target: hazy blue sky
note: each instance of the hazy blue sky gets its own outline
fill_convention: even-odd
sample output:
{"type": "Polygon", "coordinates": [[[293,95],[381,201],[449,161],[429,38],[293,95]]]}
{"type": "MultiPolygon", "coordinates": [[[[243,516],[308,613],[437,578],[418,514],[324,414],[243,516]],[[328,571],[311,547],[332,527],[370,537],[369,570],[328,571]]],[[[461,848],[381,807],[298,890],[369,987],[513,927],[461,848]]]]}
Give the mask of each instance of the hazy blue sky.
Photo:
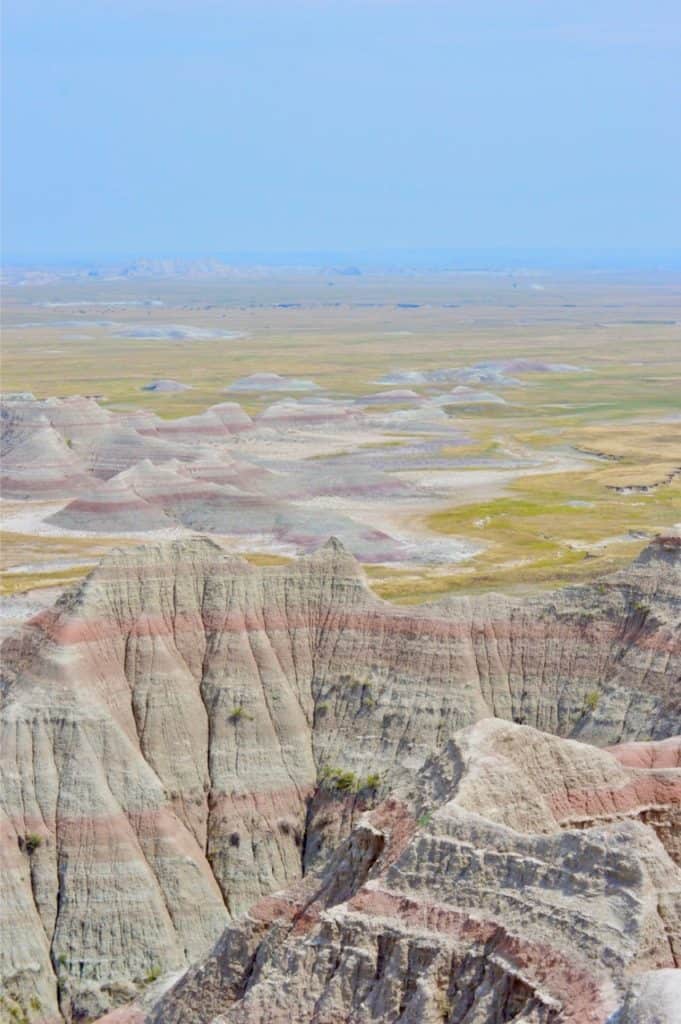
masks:
{"type": "Polygon", "coordinates": [[[677,0],[283,0],[71,0],[5,0],[4,55],[4,238],[8,259],[119,254],[197,254],[252,250],[536,247],[658,249],[680,246],[681,237],[681,3],[677,0]]]}

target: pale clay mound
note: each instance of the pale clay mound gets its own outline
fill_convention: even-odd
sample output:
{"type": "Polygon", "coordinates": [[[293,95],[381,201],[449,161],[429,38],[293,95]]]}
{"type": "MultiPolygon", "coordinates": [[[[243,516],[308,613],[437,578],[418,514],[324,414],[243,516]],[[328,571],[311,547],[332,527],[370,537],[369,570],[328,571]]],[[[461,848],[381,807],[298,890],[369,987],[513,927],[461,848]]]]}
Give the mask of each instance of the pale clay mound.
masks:
{"type": "Polygon", "coordinates": [[[413,392],[401,390],[399,403],[364,407],[348,400],[311,396],[274,402],[253,419],[235,402],[218,403],[199,414],[166,421],[148,409],[117,413],[101,407],[91,396],[37,400],[30,395],[5,397],[0,404],[0,485],[3,499],[32,505],[4,519],[9,530],[63,534],[185,535],[193,530],[215,534],[242,549],[297,555],[314,551],[332,532],[361,561],[405,565],[445,565],[471,557],[479,546],[429,532],[424,515],[466,495],[493,494],[520,472],[554,472],[579,466],[583,460],[562,452],[500,453],[472,467],[465,453],[469,439],[433,398],[412,408],[399,407],[413,392]]]}
{"type": "Polygon", "coordinates": [[[315,398],[275,403],[253,421],[236,402],[222,402],[197,415],[166,421],[148,410],[117,414],[100,407],[95,400],[76,396],[64,399],[17,398],[0,403],[3,497],[16,500],[65,501],[62,506],[46,512],[39,528],[81,534],[206,532],[226,536],[239,546],[294,554],[313,551],[333,532],[361,561],[406,564],[423,559],[436,563],[462,560],[476,550],[455,540],[420,536],[421,530],[408,524],[413,510],[403,504],[413,500],[430,509],[434,496],[414,481],[400,479],[398,470],[436,463],[443,439],[454,443],[460,436],[442,413],[418,423],[394,420],[407,411],[392,413],[377,423],[345,402],[315,398]],[[363,452],[361,442],[381,442],[384,428],[426,429],[426,437],[401,448],[401,458],[382,449],[363,452]],[[386,523],[386,505],[393,509],[401,501],[401,523],[386,523]],[[336,459],[331,453],[348,444],[357,457],[336,459]]]}
{"type": "Polygon", "coordinates": [[[314,380],[299,378],[285,377],[275,373],[260,372],[238,379],[224,389],[228,392],[265,392],[288,391],[310,391],[319,390],[319,386],[314,380]]]}
{"type": "Polygon", "coordinates": [[[146,391],[163,393],[168,392],[179,392],[186,391],[191,389],[190,385],[171,379],[159,379],[142,386],[141,390],[146,391]]]}
{"type": "Polygon", "coordinates": [[[461,597],[418,608],[393,607],[369,593],[358,565],[336,541],[288,566],[256,569],[204,538],[116,551],[86,579],[4,644],[0,728],[0,972],[6,992],[0,1019],[10,1024],[12,1006],[43,1022],[90,1020],[126,1003],[109,1021],[198,1022],[388,1022],[634,1024],[655,1003],[672,1005],[680,942],[679,747],[668,738],[681,731],[680,657],[681,579],[679,537],[654,542],[630,568],[598,583],[531,598],[461,597]],[[154,1007],[163,980],[198,962],[154,1007]]]}

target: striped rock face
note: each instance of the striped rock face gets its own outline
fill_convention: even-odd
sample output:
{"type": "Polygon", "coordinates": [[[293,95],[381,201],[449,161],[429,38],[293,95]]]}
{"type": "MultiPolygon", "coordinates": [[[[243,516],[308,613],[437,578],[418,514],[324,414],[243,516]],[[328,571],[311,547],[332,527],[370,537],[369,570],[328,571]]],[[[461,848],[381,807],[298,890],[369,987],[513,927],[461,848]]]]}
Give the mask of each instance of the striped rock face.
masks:
{"type": "Polygon", "coordinates": [[[76,495],[88,495],[100,480],[107,480],[148,460],[161,463],[176,459],[193,462],[206,444],[206,471],[210,469],[210,444],[229,441],[233,436],[253,428],[253,422],[237,403],[221,403],[199,415],[167,422],[148,412],[117,415],[100,407],[96,400],[76,396],[64,399],[0,401],[0,452],[2,456],[0,479],[4,496],[20,499],[72,498],[76,495]]]}
{"type": "Polygon", "coordinates": [[[205,538],[116,552],[51,610],[38,616],[4,645],[0,754],[0,972],[6,993],[0,1016],[17,1007],[31,1020],[84,1021],[111,1010],[113,1021],[263,1021],[603,1022],[622,1005],[640,997],[627,987],[633,975],[673,968],[679,955],[679,767],[669,737],[680,732],[681,574],[676,538],[655,541],[631,568],[596,584],[532,598],[459,598],[420,608],[395,608],[370,594],[357,563],[335,542],[287,567],[253,568],[205,538]],[[216,949],[153,1009],[156,980],[199,960],[216,949]]]}
{"type": "Polygon", "coordinates": [[[463,730],[404,787],[363,815],[327,865],[284,893],[260,901],[236,924],[228,929],[206,960],[190,970],[152,1008],[133,1007],[129,1020],[157,1024],[264,1024],[271,1021],[448,1022],[491,1024],[502,1022],[670,1024],[677,1020],[681,947],[681,872],[664,843],[681,801],[681,772],[677,769],[626,769],[611,753],[490,718],[463,730]],[[564,812],[564,797],[575,783],[593,802],[591,817],[576,820],[564,812]]]}

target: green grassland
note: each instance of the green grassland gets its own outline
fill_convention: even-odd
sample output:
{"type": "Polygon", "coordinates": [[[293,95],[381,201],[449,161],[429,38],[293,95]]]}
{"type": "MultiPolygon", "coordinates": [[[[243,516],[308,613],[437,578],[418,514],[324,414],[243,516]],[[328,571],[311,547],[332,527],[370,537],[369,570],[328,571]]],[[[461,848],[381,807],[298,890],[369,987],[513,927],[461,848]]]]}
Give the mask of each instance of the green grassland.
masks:
{"type": "MultiPolygon", "coordinates": [[[[102,557],[116,547],[132,546],[140,542],[119,536],[102,538],[35,535],[0,529],[0,595],[9,596],[35,589],[49,587],[66,586],[82,578],[90,572],[102,557]],[[15,570],[25,564],[27,569],[20,571],[15,570]],[[54,567],[54,562],[59,562],[59,567],[54,567]]],[[[274,566],[286,564],[290,559],[272,553],[240,552],[240,556],[256,566],[274,566]]]]}
{"type": "MultiPolygon", "coordinates": [[[[450,591],[544,587],[594,576],[626,563],[654,533],[681,520],[679,469],[681,462],[681,302],[676,278],[539,278],[542,287],[532,290],[532,276],[471,275],[354,279],[292,276],[267,281],[119,282],[14,288],[6,298],[2,390],[32,391],[36,396],[96,394],[109,409],[150,409],[167,418],[199,413],[215,402],[237,400],[252,414],[276,399],[276,395],[229,395],[223,388],[241,376],[261,371],[313,378],[334,397],[352,397],[377,391],[376,379],[390,370],[429,369],[517,357],[572,364],[586,369],[555,374],[521,374],[522,387],[481,386],[504,397],[506,405],[450,405],[446,410],[470,444],[444,449],[455,467],[463,456],[476,460],[468,472],[509,451],[586,452],[584,471],[523,476],[514,480],[496,497],[466,504],[458,500],[423,517],[429,531],[470,539],[482,547],[481,554],[458,566],[402,570],[378,565],[367,570],[376,592],[395,601],[418,601],[450,591]],[[238,339],[174,340],[115,338],[108,329],[87,324],[99,319],[131,324],[179,324],[244,333],[238,339]],[[42,307],[41,302],[81,300],[87,288],[87,301],[160,300],[166,307],[42,307]],[[192,391],[153,395],[139,389],[157,376],[190,383],[192,391]],[[416,302],[420,308],[398,308],[399,302],[416,302]],[[46,324],[40,327],[12,327],[25,322],[46,324]]],[[[8,566],[62,558],[51,538],[37,537],[29,559],[18,541],[5,538],[8,566]]],[[[115,540],[88,549],[94,558],[115,540]]],[[[21,587],[17,573],[5,587],[21,587]]]]}
{"type": "MultiPolygon", "coordinates": [[[[539,380],[530,376],[520,398],[523,409],[555,403],[567,407],[555,414],[581,418],[584,422],[673,408],[680,381],[677,283],[633,287],[627,280],[610,284],[561,280],[536,293],[514,280],[441,276],[433,278],[357,278],[352,285],[294,278],[271,283],[121,282],[93,285],[87,301],[150,298],[166,302],[167,308],[77,306],[49,310],[35,304],[56,299],[55,285],[17,289],[6,299],[2,390],[31,390],[39,397],[60,394],[102,394],[105,406],[152,409],[167,417],[191,414],[231,397],[222,389],[240,376],[263,370],[312,378],[336,394],[350,396],[374,391],[376,378],[390,369],[425,369],[519,356],[590,366],[592,372],[539,380]],[[245,333],[238,339],[180,341],[113,337],[106,328],[89,326],[93,321],[112,319],[126,326],[169,323],[245,333]],[[156,377],[172,377],[192,386],[189,392],[165,394],[144,393],[140,387],[156,377]],[[301,308],[280,308],[267,302],[301,301],[301,308]],[[395,303],[406,300],[422,304],[416,309],[398,308],[395,303]],[[29,321],[45,327],[12,328],[12,324],[29,321]],[[67,320],[71,326],[49,326],[67,320]]],[[[470,418],[514,416],[514,410],[489,409],[466,412],[470,418]]],[[[254,411],[271,399],[242,394],[238,399],[254,411]]],[[[83,297],[84,284],[59,290],[59,298],[83,297]]],[[[517,389],[509,389],[504,395],[511,402],[517,389]]]]}

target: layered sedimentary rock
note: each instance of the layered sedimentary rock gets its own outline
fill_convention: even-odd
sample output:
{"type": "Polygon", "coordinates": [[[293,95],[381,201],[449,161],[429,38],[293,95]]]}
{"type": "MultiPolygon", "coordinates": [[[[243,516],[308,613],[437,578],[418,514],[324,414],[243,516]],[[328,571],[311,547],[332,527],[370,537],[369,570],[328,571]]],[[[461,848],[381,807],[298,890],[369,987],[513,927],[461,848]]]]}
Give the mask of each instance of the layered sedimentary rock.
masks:
{"type": "Polygon", "coordinates": [[[347,479],[340,473],[338,479],[322,467],[311,472],[279,476],[237,460],[221,462],[216,459],[185,465],[173,459],[158,465],[146,460],[93,487],[90,491],[46,519],[50,524],[67,529],[109,533],[141,532],[176,527],[242,537],[265,538],[294,550],[316,549],[330,524],[351,544],[358,557],[368,562],[397,560],[404,553],[405,545],[379,530],[364,525],[341,513],[326,513],[323,526],[318,514],[287,500],[301,483],[307,483],[309,490],[333,491],[372,488],[375,494],[401,494],[405,486],[381,474],[367,474],[364,480],[347,479]]]}
{"type": "Polygon", "coordinates": [[[0,405],[0,414],[3,494],[7,497],[32,498],[72,497],[76,494],[87,494],[99,480],[107,480],[147,459],[159,464],[175,459],[190,462],[201,456],[195,445],[229,441],[234,436],[253,428],[253,422],[237,403],[230,402],[217,405],[199,415],[168,421],[148,412],[118,415],[100,407],[95,400],[78,396],[62,399],[35,400],[32,396],[24,400],[3,401],[0,405]]]}
{"type": "Polygon", "coordinates": [[[70,437],[64,438],[51,422],[47,403],[40,403],[31,398],[25,401],[3,402],[0,406],[0,454],[2,458],[2,490],[4,496],[48,498],[72,494],[88,483],[87,469],[69,445],[70,437]]]}
{"type": "Polygon", "coordinates": [[[254,422],[236,402],[220,403],[197,415],[167,421],[144,409],[120,414],[103,409],[91,397],[39,400],[24,394],[0,402],[2,464],[0,479],[3,496],[19,500],[63,500],[61,509],[39,511],[49,529],[102,533],[197,530],[231,537],[239,546],[296,554],[314,550],[334,532],[357,557],[366,562],[438,562],[466,557],[473,547],[451,539],[416,539],[409,526],[391,525],[387,531],[374,526],[371,506],[380,511],[388,499],[404,500],[404,511],[416,500],[429,509],[434,492],[398,475],[401,470],[448,463],[441,454],[442,442],[460,443],[462,437],[440,410],[430,410],[423,422],[402,421],[408,410],[372,417],[346,401],[314,398],[273,404],[254,422]],[[387,454],[382,431],[407,428],[428,437],[387,454]],[[338,431],[348,431],[352,450],[338,453],[338,431]],[[366,437],[372,452],[357,447],[357,431],[366,437]]]}
{"type": "MultiPolygon", "coordinates": [[[[640,822],[641,806],[665,807],[681,798],[681,773],[677,770],[652,778],[643,770],[633,777],[609,755],[581,743],[556,739],[526,727],[488,719],[460,732],[416,777],[415,783],[364,814],[325,868],[284,893],[258,902],[238,924],[228,929],[208,958],[187,973],[148,1015],[138,1009],[136,1018],[158,1024],[262,1024],[282,1021],[412,1021],[487,1024],[510,1022],[601,1024],[626,1006],[626,1020],[648,1019],[634,1015],[662,991],[672,990],[681,952],[681,873],[653,831],[640,822]],[[588,827],[575,828],[564,815],[565,787],[574,777],[597,806],[601,794],[639,787],[639,804],[621,805],[614,820],[607,805],[593,815],[588,827]]],[[[672,1013],[649,1018],[671,1024],[672,1013]]]]}
{"type": "Polygon", "coordinates": [[[637,993],[627,987],[631,972],[666,970],[677,963],[679,767],[668,737],[680,732],[681,598],[678,537],[660,538],[627,570],[591,585],[525,599],[488,595],[399,609],[372,596],[357,563],[335,542],[290,566],[255,569],[205,538],[115,552],[80,585],[4,644],[1,725],[2,976],[8,996],[23,1008],[39,1002],[43,1019],[85,1020],[127,1001],[150,980],[203,957],[232,920],[201,975],[189,975],[158,1012],[156,1020],[299,1020],[600,1021],[637,993]],[[287,895],[272,901],[268,895],[293,884],[287,895]]]}

